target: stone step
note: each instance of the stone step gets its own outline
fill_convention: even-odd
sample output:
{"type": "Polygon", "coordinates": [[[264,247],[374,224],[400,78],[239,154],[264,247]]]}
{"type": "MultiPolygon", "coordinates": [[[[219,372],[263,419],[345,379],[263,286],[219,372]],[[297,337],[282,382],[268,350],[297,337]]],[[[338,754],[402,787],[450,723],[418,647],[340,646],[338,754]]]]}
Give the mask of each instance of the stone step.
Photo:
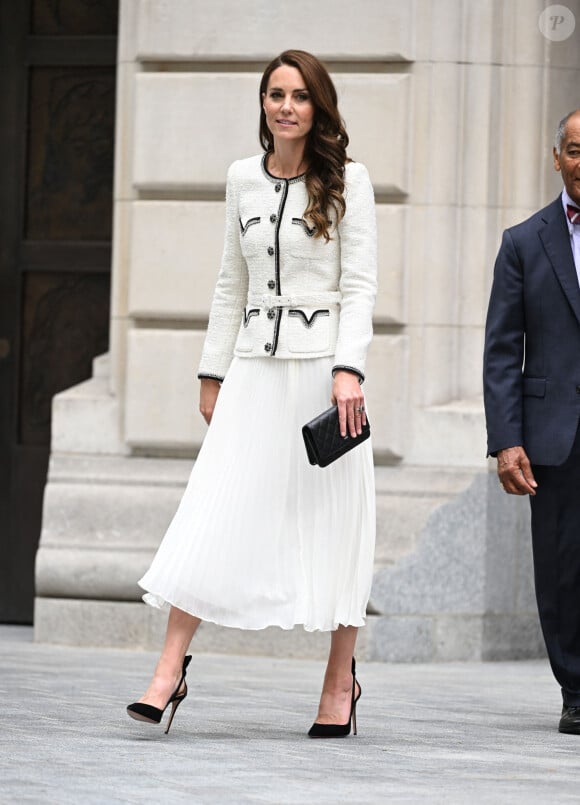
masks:
{"type": "Polygon", "coordinates": [[[94,358],[92,364],[92,377],[105,378],[109,379],[110,375],[110,353],[106,352],[94,358]]]}
{"type": "Polygon", "coordinates": [[[377,539],[375,557],[375,568],[391,565],[397,562],[416,548],[418,538],[426,526],[429,519],[438,508],[466,489],[473,480],[473,472],[460,469],[446,470],[440,469],[434,474],[433,468],[401,466],[394,467],[379,467],[375,469],[377,492],[377,539]]]}
{"type": "MultiPolygon", "coordinates": [[[[492,474],[462,470],[403,466],[377,468],[378,553],[366,627],[361,633],[358,651],[361,658],[389,661],[415,661],[525,657],[541,654],[541,640],[533,598],[526,501],[507,501],[492,474]],[[509,505],[513,524],[507,543],[494,525],[500,510],[509,505]]],[[[146,567],[181,496],[191,468],[191,460],[54,454],[51,459],[42,537],[37,559],[36,639],[43,642],[89,645],[159,648],[165,626],[165,614],[142,604],[136,579],[146,567]]],[[[287,632],[277,629],[249,632],[204,624],[194,648],[201,651],[323,658],[328,650],[328,634],[308,634],[299,628],[287,632]]],[[[508,514],[501,512],[502,523],[510,523],[508,514]]]]}
{"type": "MultiPolygon", "coordinates": [[[[114,600],[138,600],[141,594],[134,581],[145,571],[178,505],[191,471],[192,460],[68,454],[52,454],[45,495],[42,539],[37,558],[37,590],[40,595],[50,596],[59,593],[68,597],[107,598],[114,600]]],[[[377,468],[377,530],[376,569],[394,564],[413,551],[421,534],[433,512],[463,489],[471,477],[466,473],[438,472],[436,479],[427,468],[377,468]]]]}
{"type": "MultiPolygon", "coordinates": [[[[536,615],[528,612],[519,614],[502,633],[501,616],[437,614],[430,617],[420,616],[409,617],[368,615],[365,627],[359,631],[356,653],[360,661],[402,662],[465,661],[524,659],[545,656],[543,642],[536,615]],[[495,636],[490,646],[485,642],[484,634],[491,631],[495,636]],[[519,637],[515,643],[512,636],[514,629],[519,637]]],[[[142,603],[48,598],[37,598],[34,619],[35,640],[46,643],[84,647],[102,647],[159,651],[163,643],[168,611],[155,609],[142,603]]],[[[262,630],[240,630],[202,623],[189,649],[195,653],[279,657],[323,660],[327,657],[329,646],[329,633],[307,632],[300,626],[288,631],[273,627],[262,630]]]]}
{"type": "Polygon", "coordinates": [[[120,422],[119,400],[110,392],[108,374],[104,367],[108,365],[108,356],[102,356],[102,363],[96,358],[97,374],[93,377],[54,396],[52,403],[51,447],[53,452],[62,453],[103,455],[128,455],[129,451],[122,439],[120,422]]]}

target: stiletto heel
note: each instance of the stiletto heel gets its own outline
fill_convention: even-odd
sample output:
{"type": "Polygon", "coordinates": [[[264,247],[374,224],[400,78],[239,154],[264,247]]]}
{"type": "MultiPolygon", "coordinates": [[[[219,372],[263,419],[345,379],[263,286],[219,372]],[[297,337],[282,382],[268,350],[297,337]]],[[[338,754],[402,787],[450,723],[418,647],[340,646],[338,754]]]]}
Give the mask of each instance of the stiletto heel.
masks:
{"type": "Polygon", "coordinates": [[[172,708],[170,714],[165,732],[165,734],[168,734],[171,725],[175,714],[178,707],[185,697],[176,700],[172,704],[172,708]]]}
{"type": "Polygon", "coordinates": [[[353,678],[351,698],[351,706],[349,720],[344,724],[323,724],[314,722],[307,735],[312,738],[332,738],[345,737],[350,734],[352,724],[353,735],[357,735],[356,706],[362,694],[362,689],[356,677],[356,664],[354,656],[352,659],[352,674],[353,678]],[[358,687],[358,695],[355,695],[357,685],[358,687]]]}
{"type": "Polygon", "coordinates": [[[133,703],[127,707],[127,713],[133,719],[146,722],[159,724],[167,708],[171,703],[172,707],[165,732],[167,735],[178,707],[186,697],[188,692],[186,681],[186,670],[192,658],[192,655],[187,655],[183,661],[181,677],[177,686],[164,708],[162,709],[140,702],[133,703]]]}

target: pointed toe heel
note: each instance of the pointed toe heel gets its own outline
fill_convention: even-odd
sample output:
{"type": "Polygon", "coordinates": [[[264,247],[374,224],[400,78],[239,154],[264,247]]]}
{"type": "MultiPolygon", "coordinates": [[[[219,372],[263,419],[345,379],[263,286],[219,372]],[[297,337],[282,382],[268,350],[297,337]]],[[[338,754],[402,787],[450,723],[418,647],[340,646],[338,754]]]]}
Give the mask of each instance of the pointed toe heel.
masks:
{"type": "Polygon", "coordinates": [[[188,690],[186,682],[186,670],[192,658],[190,654],[183,659],[182,672],[178,685],[163,709],[158,708],[142,702],[136,702],[127,706],[127,713],[133,719],[149,723],[159,724],[165,712],[170,704],[172,706],[165,733],[168,734],[170,728],[177,709],[180,704],[187,696],[188,690]]]}
{"type": "Polygon", "coordinates": [[[325,724],[314,722],[307,735],[312,738],[338,738],[348,736],[351,732],[351,726],[353,735],[357,735],[356,706],[362,694],[362,689],[356,677],[356,664],[354,656],[352,659],[352,674],[353,678],[351,698],[351,706],[349,720],[344,724],[325,724]],[[356,694],[356,689],[358,685],[358,694],[356,694]]]}

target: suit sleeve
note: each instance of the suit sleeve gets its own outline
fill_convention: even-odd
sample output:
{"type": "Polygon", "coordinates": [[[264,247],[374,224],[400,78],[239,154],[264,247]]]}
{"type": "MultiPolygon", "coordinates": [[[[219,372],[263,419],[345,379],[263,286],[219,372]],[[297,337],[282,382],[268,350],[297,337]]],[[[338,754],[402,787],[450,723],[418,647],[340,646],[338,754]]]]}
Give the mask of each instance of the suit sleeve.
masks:
{"type": "Polygon", "coordinates": [[[340,287],[342,298],[333,373],[343,368],[358,375],[361,382],[364,378],[366,355],[373,334],[372,319],[377,287],[377,253],[376,214],[373,188],[366,168],[361,163],[350,163],[347,167],[346,200],[346,212],[338,227],[341,248],[340,287]]]}
{"type": "Polygon", "coordinates": [[[523,445],[523,416],[522,371],[524,356],[525,330],[525,318],[523,284],[523,268],[511,232],[506,229],[495,264],[493,281],[486,322],[483,377],[484,385],[484,400],[488,441],[488,455],[495,456],[500,449],[523,445]]]}
{"type": "Polygon", "coordinates": [[[247,267],[240,246],[238,200],[238,183],[235,177],[235,162],[228,171],[226,190],[226,218],[224,247],[220,269],[211,307],[207,332],[197,378],[210,378],[223,380],[231,362],[244,307],[247,301],[248,283],[247,267]]]}

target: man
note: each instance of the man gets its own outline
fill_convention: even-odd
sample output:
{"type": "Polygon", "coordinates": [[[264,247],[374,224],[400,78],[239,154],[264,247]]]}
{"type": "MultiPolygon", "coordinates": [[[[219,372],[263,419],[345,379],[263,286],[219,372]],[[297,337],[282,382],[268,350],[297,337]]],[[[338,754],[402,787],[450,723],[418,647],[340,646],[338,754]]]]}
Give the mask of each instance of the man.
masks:
{"type": "Polygon", "coordinates": [[[580,109],[568,114],[558,126],[553,154],[555,170],[561,172],[564,188],[560,197],[525,221],[505,231],[497,258],[487,318],[484,363],[484,391],[489,455],[497,456],[499,479],[506,493],[531,496],[532,536],[537,600],[541,624],[552,669],[562,689],[563,707],[559,731],[580,735],[580,429],[580,109]]]}

